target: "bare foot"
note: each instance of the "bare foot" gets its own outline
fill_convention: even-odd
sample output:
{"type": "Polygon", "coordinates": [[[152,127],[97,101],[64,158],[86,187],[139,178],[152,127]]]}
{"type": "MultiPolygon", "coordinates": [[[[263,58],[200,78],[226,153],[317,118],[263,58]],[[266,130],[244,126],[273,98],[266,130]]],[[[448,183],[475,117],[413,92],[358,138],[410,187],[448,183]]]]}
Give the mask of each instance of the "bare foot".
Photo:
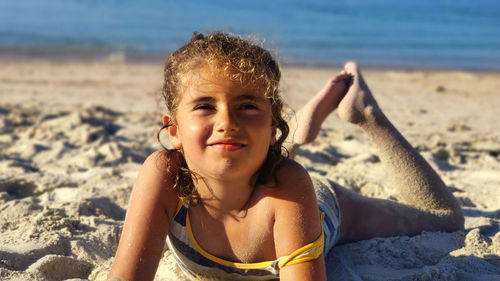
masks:
{"type": "Polygon", "coordinates": [[[310,143],[316,138],[319,133],[322,124],[329,114],[338,107],[339,103],[345,96],[353,79],[352,75],[344,71],[342,71],[327,82],[325,86],[304,106],[297,112],[296,117],[289,121],[291,130],[292,144],[299,145],[310,143]]]}
{"type": "Polygon", "coordinates": [[[344,67],[345,71],[353,76],[353,83],[349,90],[338,106],[338,113],[340,118],[354,124],[359,124],[369,120],[367,119],[374,116],[374,111],[380,112],[380,109],[377,104],[362,76],[355,62],[347,62],[344,67]]]}

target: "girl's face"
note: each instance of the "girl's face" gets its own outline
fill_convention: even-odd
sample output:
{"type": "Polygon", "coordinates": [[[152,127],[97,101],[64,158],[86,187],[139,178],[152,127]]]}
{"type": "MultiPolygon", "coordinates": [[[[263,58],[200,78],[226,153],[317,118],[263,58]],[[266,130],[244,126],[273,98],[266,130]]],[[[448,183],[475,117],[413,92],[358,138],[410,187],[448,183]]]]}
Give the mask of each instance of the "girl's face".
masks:
{"type": "Polygon", "coordinates": [[[208,69],[202,69],[193,73],[189,84],[179,102],[175,117],[176,125],[169,128],[172,145],[177,148],[182,148],[189,169],[205,178],[212,178],[220,180],[227,180],[250,179],[258,170],[266,158],[270,144],[274,144],[276,129],[272,127],[272,113],[270,101],[264,97],[263,93],[237,83],[212,75],[208,69]]]}

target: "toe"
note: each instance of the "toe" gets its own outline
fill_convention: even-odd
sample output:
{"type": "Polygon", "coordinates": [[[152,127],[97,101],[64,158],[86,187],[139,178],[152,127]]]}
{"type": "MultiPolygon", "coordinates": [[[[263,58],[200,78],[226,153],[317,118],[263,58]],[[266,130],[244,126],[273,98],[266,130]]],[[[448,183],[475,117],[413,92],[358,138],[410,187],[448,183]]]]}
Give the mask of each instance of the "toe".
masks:
{"type": "Polygon", "coordinates": [[[358,67],[355,61],[349,61],[345,63],[344,67],[345,71],[349,73],[354,74],[358,72],[358,67]]]}

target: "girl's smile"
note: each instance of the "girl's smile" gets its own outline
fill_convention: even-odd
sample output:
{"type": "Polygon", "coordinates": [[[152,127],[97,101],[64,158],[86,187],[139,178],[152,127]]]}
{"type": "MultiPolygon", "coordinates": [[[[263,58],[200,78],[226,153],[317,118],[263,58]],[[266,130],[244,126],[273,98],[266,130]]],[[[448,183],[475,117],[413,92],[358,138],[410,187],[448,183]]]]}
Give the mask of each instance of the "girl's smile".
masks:
{"type": "Polygon", "coordinates": [[[216,141],[210,144],[209,145],[214,148],[217,149],[227,152],[235,151],[245,147],[245,144],[241,143],[236,140],[232,139],[221,139],[223,140],[216,141]]]}

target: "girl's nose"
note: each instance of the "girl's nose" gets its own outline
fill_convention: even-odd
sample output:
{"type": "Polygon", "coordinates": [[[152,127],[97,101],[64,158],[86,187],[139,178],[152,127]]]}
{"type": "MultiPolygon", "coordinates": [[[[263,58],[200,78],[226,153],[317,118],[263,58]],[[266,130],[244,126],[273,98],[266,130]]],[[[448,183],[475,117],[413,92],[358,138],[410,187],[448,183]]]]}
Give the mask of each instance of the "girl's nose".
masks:
{"type": "Polygon", "coordinates": [[[237,131],[239,127],[238,126],[237,121],[234,115],[230,110],[224,109],[220,109],[217,114],[217,118],[215,126],[216,131],[220,132],[224,132],[237,131]]]}

